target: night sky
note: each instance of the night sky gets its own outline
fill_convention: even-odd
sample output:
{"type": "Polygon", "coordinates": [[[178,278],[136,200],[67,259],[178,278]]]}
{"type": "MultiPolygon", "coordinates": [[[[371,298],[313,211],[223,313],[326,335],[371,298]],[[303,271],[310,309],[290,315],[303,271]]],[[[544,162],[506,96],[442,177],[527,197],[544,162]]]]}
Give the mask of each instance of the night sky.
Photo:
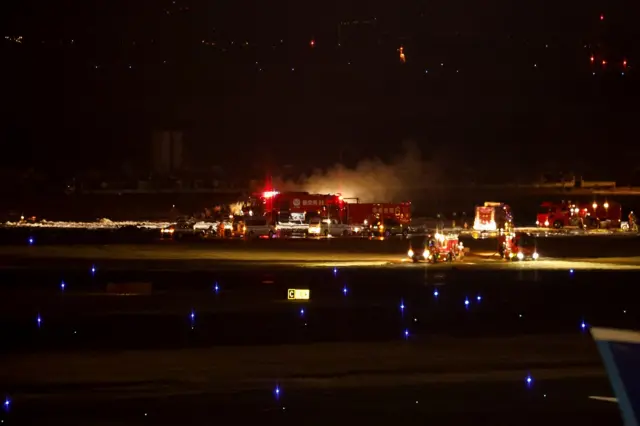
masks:
{"type": "Polygon", "coordinates": [[[425,158],[437,161],[449,173],[467,172],[489,181],[505,181],[536,176],[542,172],[573,172],[597,179],[640,180],[640,147],[638,140],[640,53],[640,3],[631,1],[473,1],[469,0],[328,2],[230,1],[139,1],[25,1],[2,5],[4,18],[2,40],[2,137],[7,154],[2,156],[3,166],[30,166],[72,175],[92,167],[117,172],[125,162],[142,171],[148,167],[151,133],[154,129],[176,129],[184,131],[186,164],[197,169],[221,165],[233,174],[258,176],[289,163],[300,169],[329,166],[341,158],[351,167],[364,157],[392,158],[406,139],[416,141],[425,158]],[[398,47],[403,46],[407,63],[400,62],[398,47]]]}

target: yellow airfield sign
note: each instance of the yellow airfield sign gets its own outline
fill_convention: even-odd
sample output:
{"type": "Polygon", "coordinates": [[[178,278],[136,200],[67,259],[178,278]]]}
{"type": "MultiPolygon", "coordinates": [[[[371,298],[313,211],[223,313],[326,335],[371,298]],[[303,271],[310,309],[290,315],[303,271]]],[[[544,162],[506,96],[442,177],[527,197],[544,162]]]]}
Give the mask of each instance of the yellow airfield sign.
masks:
{"type": "Polygon", "coordinates": [[[308,289],[288,289],[287,294],[288,301],[289,300],[309,300],[310,298],[310,290],[308,289]]]}

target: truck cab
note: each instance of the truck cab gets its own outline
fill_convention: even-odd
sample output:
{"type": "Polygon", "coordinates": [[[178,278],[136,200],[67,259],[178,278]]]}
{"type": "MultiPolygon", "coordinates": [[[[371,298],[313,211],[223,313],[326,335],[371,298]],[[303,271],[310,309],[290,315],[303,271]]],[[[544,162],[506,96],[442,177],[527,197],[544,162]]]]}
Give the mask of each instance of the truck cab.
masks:
{"type": "Polygon", "coordinates": [[[536,218],[536,225],[539,227],[560,229],[567,226],[572,225],[574,220],[573,215],[573,208],[566,204],[543,203],[538,210],[536,218]]]}

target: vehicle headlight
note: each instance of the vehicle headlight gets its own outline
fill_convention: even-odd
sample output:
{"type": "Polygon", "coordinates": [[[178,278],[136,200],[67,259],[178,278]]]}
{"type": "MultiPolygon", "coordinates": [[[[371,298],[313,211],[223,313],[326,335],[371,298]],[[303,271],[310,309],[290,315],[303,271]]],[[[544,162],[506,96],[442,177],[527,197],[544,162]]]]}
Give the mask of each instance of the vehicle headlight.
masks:
{"type": "Polygon", "coordinates": [[[522,260],[524,258],[524,254],[522,252],[518,252],[517,254],[517,258],[520,260],[522,260]]]}
{"type": "Polygon", "coordinates": [[[536,226],[540,225],[539,224],[539,222],[537,219],[535,223],[536,223],[536,226]]]}
{"type": "Polygon", "coordinates": [[[413,258],[414,254],[413,250],[411,249],[410,248],[407,254],[408,254],[408,257],[413,258]]]}
{"type": "Polygon", "coordinates": [[[539,256],[537,252],[534,252],[532,256],[533,259],[536,260],[537,260],[539,256]]]}
{"type": "Polygon", "coordinates": [[[353,227],[353,231],[356,233],[359,233],[360,232],[360,228],[359,227],[355,227],[354,229],[353,227]]]}
{"type": "Polygon", "coordinates": [[[549,226],[549,221],[547,220],[545,220],[544,224],[545,226],[549,226]]]}
{"type": "Polygon", "coordinates": [[[379,225],[379,229],[382,230],[384,229],[384,225],[379,225]]]}

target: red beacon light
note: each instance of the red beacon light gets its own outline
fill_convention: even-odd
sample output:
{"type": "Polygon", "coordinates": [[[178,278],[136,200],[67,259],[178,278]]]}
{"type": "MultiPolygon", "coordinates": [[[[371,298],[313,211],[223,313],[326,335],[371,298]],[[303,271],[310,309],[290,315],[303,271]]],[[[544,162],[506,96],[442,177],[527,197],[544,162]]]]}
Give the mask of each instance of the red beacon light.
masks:
{"type": "Polygon", "coordinates": [[[604,15],[602,14],[600,14],[600,21],[603,21],[604,19],[604,15]]]}
{"type": "Polygon", "coordinates": [[[595,59],[596,58],[592,55],[591,54],[590,61],[592,63],[593,63],[595,59]]]}
{"type": "Polygon", "coordinates": [[[625,58],[622,63],[623,65],[623,67],[627,67],[627,61],[625,58]]]}
{"type": "Polygon", "coordinates": [[[310,47],[313,47],[311,48],[315,47],[315,40],[313,39],[311,39],[310,43],[310,47]]]}

